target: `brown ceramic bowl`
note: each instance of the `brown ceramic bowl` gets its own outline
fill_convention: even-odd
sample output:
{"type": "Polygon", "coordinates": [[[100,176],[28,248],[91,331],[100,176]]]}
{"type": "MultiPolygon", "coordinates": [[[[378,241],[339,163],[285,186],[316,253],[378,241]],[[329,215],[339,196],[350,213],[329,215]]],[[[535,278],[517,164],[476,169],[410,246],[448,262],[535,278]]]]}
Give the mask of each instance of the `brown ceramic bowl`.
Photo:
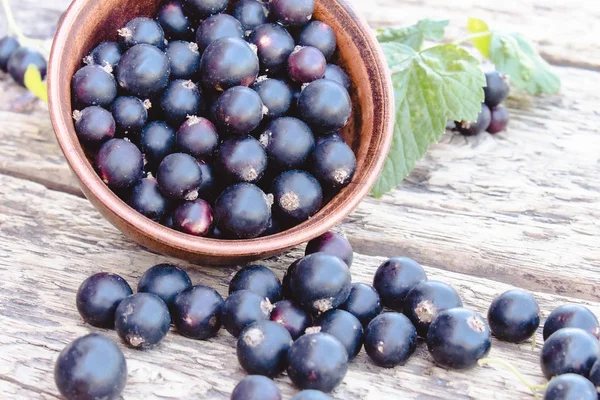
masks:
{"type": "Polygon", "coordinates": [[[117,29],[136,16],[154,16],[161,0],[74,0],[65,14],[56,34],[50,58],[48,75],[50,115],[59,144],[85,195],[107,220],[138,243],[155,251],[187,260],[212,264],[229,264],[246,262],[275,255],[318,236],[342,221],[368,193],[382,168],[391,143],[393,123],[393,94],[389,72],[383,55],[371,30],[366,22],[346,0],[317,0],[314,17],[329,24],[335,30],[338,42],[339,64],[345,68],[352,80],[353,118],[342,133],[357,156],[357,169],[353,181],[311,219],[289,230],[272,236],[248,240],[227,241],[190,236],[162,226],[142,216],[117,197],[100,179],[84,152],[75,133],[72,116],[70,81],[73,75],[82,64],[82,59],[95,45],[104,40],[115,40],[117,29]]]}

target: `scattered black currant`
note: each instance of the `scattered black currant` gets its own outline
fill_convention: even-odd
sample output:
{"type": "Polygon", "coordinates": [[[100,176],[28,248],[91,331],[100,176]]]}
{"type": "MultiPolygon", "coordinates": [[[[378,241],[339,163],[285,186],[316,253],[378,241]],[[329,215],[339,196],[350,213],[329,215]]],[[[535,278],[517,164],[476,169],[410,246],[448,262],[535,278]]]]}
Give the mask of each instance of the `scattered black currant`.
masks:
{"type": "Polygon", "coordinates": [[[427,280],[427,276],[425,271],[422,266],[412,259],[405,257],[393,257],[388,260],[379,266],[374,276],[373,286],[381,297],[381,301],[384,306],[396,311],[402,312],[406,297],[410,290],[418,284],[427,280]]]}
{"type": "Polygon", "coordinates": [[[176,207],[172,213],[173,223],[173,228],[185,233],[196,236],[206,236],[212,231],[213,217],[213,212],[209,202],[199,198],[195,200],[183,202],[176,207]]]}
{"type": "Polygon", "coordinates": [[[231,133],[238,135],[248,134],[258,127],[263,118],[264,112],[264,106],[260,97],[254,90],[244,86],[236,86],[225,91],[217,100],[215,104],[215,122],[219,128],[231,133]]]}
{"type": "Polygon", "coordinates": [[[349,77],[344,70],[340,67],[334,64],[328,64],[326,68],[325,73],[323,78],[337,82],[343,86],[349,92],[351,88],[351,82],[349,77]]]}
{"type": "Polygon", "coordinates": [[[298,42],[299,46],[310,46],[318,48],[328,61],[330,59],[335,51],[337,42],[336,41],[335,33],[329,25],[320,21],[312,21],[304,28],[300,34],[298,42]]]}
{"type": "Polygon", "coordinates": [[[157,168],[160,163],[165,157],[173,152],[175,148],[175,131],[166,122],[160,121],[153,121],[144,127],[140,135],[139,145],[144,155],[145,159],[153,168],[157,168]]]}
{"type": "MultiPolygon", "coordinates": [[[[260,78],[257,81],[252,87],[259,95],[266,109],[265,117],[270,119],[282,117],[287,113],[290,108],[292,100],[292,90],[283,80],[267,78],[262,79],[260,78]]],[[[245,0],[247,1],[258,2],[255,0],[245,0]]]]}
{"type": "Polygon", "coordinates": [[[163,196],[158,187],[158,183],[154,177],[148,177],[140,180],[132,189],[127,201],[130,206],[141,214],[150,219],[157,222],[161,221],[167,213],[169,209],[169,201],[163,196]]]}
{"type": "Polygon", "coordinates": [[[257,47],[258,58],[260,61],[261,70],[266,73],[272,74],[281,71],[286,65],[290,54],[294,51],[295,45],[294,39],[285,28],[278,24],[264,24],[255,28],[248,38],[249,42],[253,44],[257,47]]]}
{"type": "Polygon", "coordinates": [[[366,352],[373,362],[379,366],[389,368],[405,364],[415,351],[417,344],[417,333],[415,328],[409,319],[402,314],[394,312],[386,312],[375,317],[368,325],[365,331],[364,346],[366,352]]]}
{"type": "Polygon", "coordinates": [[[346,350],[339,340],[332,335],[325,333],[313,333],[302,336],[292,344],[288,353],[288,364],[287,371],[290,378],[295,385],[301,389],[315,389],[324,392],[330,392],[341,383],[347,371],[348,365],[348,355],[346,350]]]}
{"type": "Polygon", "coordinates": [[[541,356],[541,368],[544,375],[547,379],[560,375],[568,373],[574,373],[584,376],[588,376],[594,364],[600,356],[600,345],[597,338],[582,329],[569,327],[560,329],[547,338],[542,349],[541,356]]]}
{"type": "Polygon", "coordinates": [[[544,340],[548,339],[553,333],[563,328],[580,328],[591,334],[597,338],[600,338],[600,326],[597,318],[589,309],[584,306],[576,304],[567,304],[558,307],[554,310],[553,310],[544,323],[543,332],[543,336],[544,340]]]}
{"type": "Polygon", "coordinates": [[[332,400],[332,398],[326,394],[320,391],[308,389],[309,390],[303,390],[295,394],[291,399],[292,400],[332,400]]]}
{"type": "Polygon", "coordinates": [[[528,339],[534,335],[540,323],[540,309],[538,304],[534,297],[528,292],[516,289],[507,291],[494,299],[490,306],[488,313],[488,321],[491,331],[499,340],[516,343],[522,342],[528,339]]]}
{"type": "Polygon", "coordinates": [[[491,121],[487,129],[488,133],[495,134],[505,130],[508,124],[510,118],[509,114],[508,109],[502,106],[498,106],[490,110],[491,114],[491,121]]]}
{"type": "Polygon", "coordinates": [[[139,149],[132,143],[124,139],[110,139],[101,146],[96,158],[96,167],[102,180],[110,187],[114,189],[125,189],[134,185],[142,178],[143,172],[143,156],[139,149]]]}
{"type": "Polygon", "coordinates": [[[203,101],[198,87],[191,80],[175,80],[170,82],[160,98],[160,107],[162,111],[163,119],[173,126],[178,127],[190,116],[196,115],[203,107],[203,101]]]}
{"type": "Polygon", "coordinates": [[[300,84],[307,83],[323,78],[327,64],[322,52],[315,47],[307,46],[302,47],[298,46],[289,56],[287,66],[287,72],[289,77],[295,82],[300,84]]]}
{"type": "Polygon", "coordinates": [[[219,146],[219,136],[216,128],[210,120],[202,117],[190,116],[181,126],[177,132],[176,137],[176,142],[178,150],[199,159],[210,158],[219,146]]]}
{"type": "Polygon", "coordinates": [[[273,271],[264,265],[250,265],[241,269],[234,275],[229,284],[229,292],[230,296],[234,292],[242,290],[249,290],[257,294],[263,298],[268,298],[272,304],[281,300],[281,283],[273,271]]]}
{"type": "Polygon", "coordinates": [[[470,136],[477,135],[482,132],[488,129],[491,122],[491,115],[489,107],[485,104],[482,104],[482,110],[478,116],[477,121],[456,121],[456,130],[460,133],[465,136],[470,136]]]}
{"type": "Polygon", "coordinates": [[[146,44],[140,44],[132,47],[123,54],[117,67],[117,81],[121,87],[136,96],[145,98],[150,97],[162,91],[168,85],[170,74],[170,63],[165,53],[158,48],[154,46],[146,44]]]}
{"type": "Polygon", "coordinates": [[[289,332],[284,327],[277,323],[268,320],[264,320],[248,325],[241,333],[237,341],[237,357],[240,364],[245,371],[250,374],[261,375],[272,377],[277,375],[284,371],[287,365],[287,356],[290,346],[293,342],[289,332]]]}
{"type": "Polygon", "coordinates": [[[194,31],[192,26],[192,22],[187,16],[182,2],[176,0],[174,1],[170,1],[163,5],[158,12],[157,16],[157,20],[163,29],[165,36],[169,41],[182,40],[189,40],[193,38],[194,31]]]}
{"type": "Polygon", "coordinates": [[[192,201],[198,197],[198,191],[202,182],[202,177],[200,168],[197,162],[192,156],[182,153],[175,153],[167,156],[163,159],[158,168],[157,175],[158,183],[162,193],[170,198],[192,201]]]}
{"type": "Polygon", "coordinates": [[[83,67],[76,72],[72,80],[72,88],[75,101],[84,105],[95,105],[106,106],[113,102],[117,94],[117,86],[112,71],[112,67],[102,67],[98,65],[89,65],[83,67]]]}
{"type": "Polygon", "coordinates": [[[319,79],[307,85],[302,91],[298,100],[298,108],[304,121],[316,132],[326,133],[337,130],[345,126],[349,120],[352,110],[350,97],[347,90],[341,85],[334,81],[326,79],[319,79]]]}
{"type": "Polygon", "coordinates": [[[486,87],[484,87],[485,101],[488,107],[493,108],[497,106],[501,103],[506,100],[509,94],[510,89],[508,80],[508,76],[502,74],[497,71],[493,71],[485,73],[486,81],[486,87]]]}
{"type": "Polygon", "coordinates": [[[298,262],[289,274],[289,287],[295,301],[306,310],[315,313],[319,314],[338,307],[346,301],[349,295],[351,288],[351,275],[348,266],[339,258],[326,253],[314,253],[305,257],[298,262]]]}
{"type": "Polygon", "coordinates": [[[162,50],[166,46],[164,32],[160,24],[152,19],[144,17],[140,17],[130,20],[125,26],[125,27],[118,30],[119,40],[124,48],[130,48],[139,44],[146,44],[154,46],[162,50]]]}
{"type": "Polygon", "coordinates": [[[303,26],[311,20],[314,9],[314,0],[270,0],[270,11],[274,20],[285,26],[294,27],[303,26]]]}
{"type": "Polygon", "coordinates": [[[230,15],[224,14],[216,14],[208,18],[201,23],[196,32],[196,43],[198,44],[200,51],[204,51],[208,46],[209,44],[218,39],[226,37],[244,38],[244,33],[241,23],[235,18],[230,15]]]}
{"type": "Polygon", "coordinates": [[[477,361],[487,356],[491,347],[491,333],[487,324],[481,315],[471,310],[459,307],[439,312],[430,325],[426,338],[428,350],[437,364],[445,368],[460,370],[471,368],[477,365],[477,361]]]}
{"type": "Polygon", "coordinates": [[[7,72],[7,67],[10,56],[21,46],[16,38],[11,36],[7,36],[0,39],[0,70],[7,72]]]}
{"type": "Polygon", "coordinates": [[[115,319],[115,311],[122,300],[133,293],[131,288],[127,282],[121,277],[115,274],[102,272],[95,274],[86,279],[80,286],[77,292],[76,299],[76,305],[79,313],[84,321],[95,327],[106,328],[113,328],[115,319]]]}
{"type": "Polygon", "coordinates": [[[262,375],[251,375],[246,377],[237,384],[231,395],[230,400],[281,400],[282,398],[281,393],[274,381],[262,375]]]}
{"type": "Polygon", "coordinates": [[[196,76],[200,65],[200,55],[197,43],[182,41],[173,41],[168,44],[165,53],[170,62],[171,74],[171,79],[191,79],[196,76]]]}
{"type": "Polygon", "coordinates": [[[185,271],[176,265],[170,264],[157,264],[144,272],[140,279],[136,290],[141,293],[151,293],[162,299],[165,304],[170,305],[178,294],[192,287],[191,279],[185,271]]]}
{"type": "Polygon", "coordinates": [[[267,228],[270,222],[271,216],[271,206],[272,202],[268,196],[259,188],[253,184],[245,183],[240,183],[231,186],[224,190],[215,203],[214,209],[216,226],[227,236],[233,238],[247,239],[260,236],[267,228]]]}
{"type": "Polygon", "coordinates": [[[116,123],[111,113],[102,107],[96,106],[89,106],[80,111],[75,109],[73,115],[75,130],[80,141],[87,147],[95,148],[114,137],[116,129],[116,123]]]}
{"type": "Polygon", "coordinates": [[[311,175],[305,171],[295,170],[291,170],[283,173],[276,178],[272,185],[271,191],[274,197],[274,210],[277,215],[284,220],[296,223],[306,221],[320,210],[323,200],[323,194],[322,189],[318,181],[311,175]]]}
{"type": "Polygon", "coordinates": [[[221,318],[224,301],[218,292],[211,288],[206,286],[198,285],[184,291],[177,295],[171,304],[170,309],[172,321],[178,332],[184,336],[195,339],[205,340],[216,335],[221,327],[221,318]]]}
{"type": "Polygon", "coordinates": [[[136,97],[128,96],[121,96],[116,99],[111,106],[111,111],[116,123],[118,132],[124,134],[136,133],[142,130],[148,119],[148,111],[152,106],[149,100],[143,101],[136,97]]]}
{"type": "Polygon", "coordinates": [[[161,342],[169,331],[171,318],[167,306],[162,299],[155,295],[150,293],[136,293],[124,299],[117,308],[115,314],[115,329],[122,340],[128,345],[135,348],[146,349],[153,347],[161,342]]]}
{"type": "Polygon", "coordinates": [[[352,265],[353,255],[353,249],[346,237],[338,233],[332,231],[328,231],[320,236],[315,238],[308,242],[305,251],[305,255],[307,255],[318,252],[324,252],[338,257],[344,261],[349,267],[352,265]]]}
{"type": "Polygon", "coordinates": [[[328,140],[316,146],[311,158],[311,170],[313,174],[319,181],[324,188],[338,190],[348,185],[353,178],[356,168],[356,158],[351,148],[342,141],[328,140]]]}
{"type": "Polygon", "coordinates": [[[272,307],[271,302],[267,299],[249,290],[241,290],[232,293],[225,301],[222,314],[223,326],[233,337],[238,337],[243,329],[247,326],[258,321],[268,320],[272,307]]]}
{"type": "Polygon", "coordinates": [[[315,147],[319,146],[326,141],[333,140],[331,141],[336,141],[345,143],[344,139],[339,133],[334,131],[329,133],[320,135],[316,137],[315,142],[315,147]]]}
{"type": "Polygon", "coordinates": [[[289,117],[282,117],[274,120],[269,123],[264,131],[260,136],[260,141],[266,150],[270,161],[279,169],[283,170],[303,167],[308,159],[315,146],[315,141],[314,136],[310,128],[303,122],[297,118],[289,117]]]}
{"type": "Polygon", "coordinates": [[[270,316],[270,320],[279,324],[288,330],[293,340],[295,340],[304,334],[306,328],[310,326],[312,322],[312,317],[301,308],[295,305],[292,301],[286,300],[281,300],[274,304],[270,316]]]}
{"type": "Polygon", "coordinates": [[[370,321],[381,313],[383,307],[382,306],[380,297],[376,290],[372,286],[362,283],[352,283],[351,290],[346,302],[341,305],[340,308],[349,312],[355,316],[366,327],[370,321]]]}
{"type": "Polygon", "coordinates": [[[188,5],[190,10],[197,18],[204,19],[214,14],[222,13],[226,8],[228,4],[228,0],[186,0],[186,4],[188,5]]]}
{"type": "Polygon", "coordinates": [[[24,86],[24,77],[28,67],[32,65],[39,71],[42,79],[45,79],[47,68],[47,63],[43,55],[36,50],[25,47],[19,47],[12,52],[6,66],[7,71],[13,79],[16,82],[22,86],[24,86]]]}
{"type": "Polygon", "coordinates": [[[594,384],[587,379],[579,375],[570,373],[558,376],[552,379],[549,383],[544,394],[544,400],[598,400],[598,393],[594,384]]]}
{"type": "Polygon", "coordinates": [[[268,12],[266,5],[262,1],[254,0],[241,0],[236,5],[232,13],[233,16],[241,23],[242,27],[245,32],[251,31],[257,27],[267,22],[268,12]]]}
{"type": "Polygon", "coordinates": [[[88,57],[86,57],[83,61],[90,65],[95,64],[104,67],[108,64],[112,69],[116,68],[121,58],[122,54],[121,46],[116,42],[102,42],[91,51],[88,57]]]}
{"type": "Polygon", "coordinates": [[[208,46],[201,57],[200,70],[203,85],[207,88],[212,90],[223,91],[236,86],[249,86],[256,80],[259,70],[259,64],[257,55],[247,42],[239,38],[226,37],[226,38],[217,39],[208,46]]]}
{"type": "Polygon", "coordinates": [[[127,378],[127,367],[125,357],[117,345],[110,339],[100,333],[92,333],[75,340],[63,349],[57,359],[54,369],[54,378],[57,387],[62,396],[69,400],[81,400],[104,399],[111,400],[118,399],[125,386],[127,378]]]}
{"type": "Polygon", "coordinates": [[[363,343],[364,337],[364,330],[362,324],[355,316],[348,312],[343,310],[330,310],[323,314],[315,321],[314,326],[308,329],[330,334],[337,338],[347,350],[349,360],[353,360],[359,353],[363,343]]]}

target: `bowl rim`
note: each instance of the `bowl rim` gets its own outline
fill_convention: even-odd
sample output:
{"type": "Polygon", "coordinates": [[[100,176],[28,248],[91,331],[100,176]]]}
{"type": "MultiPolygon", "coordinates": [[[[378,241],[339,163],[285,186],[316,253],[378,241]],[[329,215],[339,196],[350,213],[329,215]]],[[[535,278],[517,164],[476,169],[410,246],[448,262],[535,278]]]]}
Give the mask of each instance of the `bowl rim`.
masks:
{"type": "Polygon", "coordinates": [[[100,179],[91,162],[86,158],[82,147],[72,127],[70,102],[61,98],[61,55],[65,50],[72,27],[80,14],[91,0],[73,0],[60,21],[53,41],[48,66],[48,89],[49,111],[54,132],[60,147],[84,194],[110,223],[115,224],[104,212],[108,212],[142,237],[150,237],[163,248],[170,248],[198,255],[224,256],[228,258],[245,258],[257,255],[273,253],[294,247],[326,232],[338,224],[355,209],[368,194],[382,170],[392,142],[394,121],[393,112],[394,93],[390,74],[384,54],[367,22],[348,0],[334,0],[353,18],[366,39],[370,44],[375,58],[381,66],[382,96],[389,110],[384,110],[381,150],[383,155],[375,158],[375,162],[371,163],[364,179],[358,182],[351,182],[352,194],[329,213],[322,217],[315,224],[309,220],[295,227],[271,236],[240,240],[224,240],[192,236],[161,225],[141,215],[122,200],[100,179]]]}

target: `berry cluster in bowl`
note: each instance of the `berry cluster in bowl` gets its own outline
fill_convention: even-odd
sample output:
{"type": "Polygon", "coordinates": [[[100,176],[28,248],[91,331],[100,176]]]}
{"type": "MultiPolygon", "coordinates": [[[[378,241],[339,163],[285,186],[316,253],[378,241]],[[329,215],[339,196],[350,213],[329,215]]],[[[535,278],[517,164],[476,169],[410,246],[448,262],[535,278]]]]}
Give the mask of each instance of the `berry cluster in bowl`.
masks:
{"type": "Polygon", "coordinates": [[[308,220],[353,179],[357,157],[339,132],[351,118],[350,78],[336,63],[336,33],[325,23],[313,20],[314,0],[243,0],[229,4],[227,0],[184,0],[167,2],[160,7],[156,18],[136,17],[116,32],[119,41],[99,43],[84,59],[84,65],[72,78],[73,118],[77,135],[103,181],[121,198],[142,215],[171,228],[193,235],[223,239],[247,239],[275,234],[308,220]]]}

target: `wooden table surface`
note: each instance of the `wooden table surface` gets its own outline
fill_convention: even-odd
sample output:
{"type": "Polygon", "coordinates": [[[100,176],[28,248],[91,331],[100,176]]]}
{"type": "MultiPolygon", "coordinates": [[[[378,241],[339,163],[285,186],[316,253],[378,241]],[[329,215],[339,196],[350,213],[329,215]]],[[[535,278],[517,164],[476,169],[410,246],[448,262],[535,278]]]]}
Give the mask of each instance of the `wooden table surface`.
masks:
{"type": "MultiPolygon", "coordinates": [[[[374,27],[413,23],[424,17],[449,18],[448,40],[464,35],[467,16],[480,16],[499,29],[520,31],[535,42],[563,82],[562,94],[541,98],[509,101],[512,122],[508,131],[494,137],[486,134],[473,138],[444,136],[399,189],[381,199],[368,198],[338,228],[347,234],[356,251],[352,272],[355,281],[371,282],[374,271],[387,256],[406,255],[426,265],[429,276],[452,284],[462,295],[465,305],[485,314],[493,297],[514,286],[534,291],[545,317],[558,305],[569,302],[585,304],[600,316],[600,44],[596,30],[600,12],[597,0],[579,0],[576,7],[568,2],[541,0],[464,0],[459,2],[440,0],[353,0],[374,27]]],[[[95,330],[81,321],[73,301],[79,284],[91,274],[106,270],[124,276],[134,288],[142,272],[158,262],[175,262],[185,267],[195,283],[211,285],[225,296],[230,275],[239,268],[192,265],[143,250],[106,222],[81,194],[55,141],[46,108],[38,102],[26,102],[25,92],[4,75],[0,75],[0,324],[0,399],[57,399],[52,367],[60,350],[71,340],[95,330]]],[[[223,330],[214,340],[196,341],[171,333],[159,348],[144,352],[123,347],[130,371],[123,399],[227,399],[235,384],[246,375],[237,364],[233,338],[223,330]]],[[[373,365],[363,351],[352,364],[344,382],[332,395],[338,399],[521,399],[532,395],[508,370],[494,367],[476,368],[467,372],[450,372],[435,366],[422,343],[406,366],[385,370],[373,365]]],[[[68,0],[11,0],[18,21],[27,35],[48,38],[68,0]]],[[[534,351],[530,342],[515,346],[494,340],[490,356],[513,363],[531,382],[543,383],[538,361],[542,341],[540,328],[534,351]]],[[[302,255],[302,247],[266,262],[281,276],[293,259],[302,255]]],[[[287,400],[295,391],[286,375],[276,379],[287,400]]],[[[116,340],[114,331],[102,332],[116,340]]]]}

